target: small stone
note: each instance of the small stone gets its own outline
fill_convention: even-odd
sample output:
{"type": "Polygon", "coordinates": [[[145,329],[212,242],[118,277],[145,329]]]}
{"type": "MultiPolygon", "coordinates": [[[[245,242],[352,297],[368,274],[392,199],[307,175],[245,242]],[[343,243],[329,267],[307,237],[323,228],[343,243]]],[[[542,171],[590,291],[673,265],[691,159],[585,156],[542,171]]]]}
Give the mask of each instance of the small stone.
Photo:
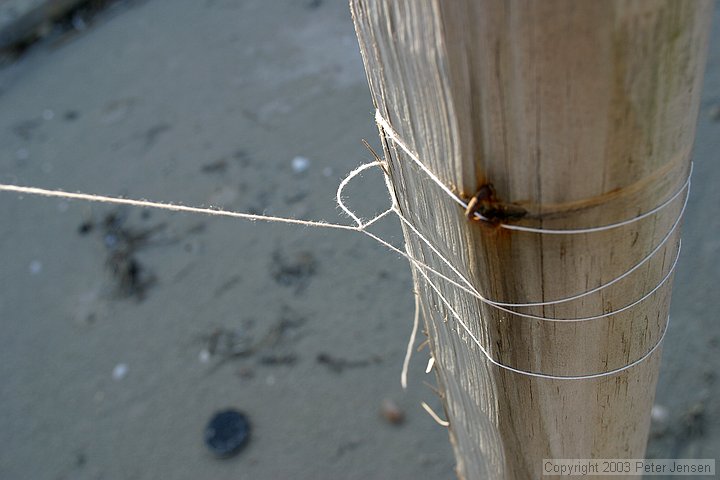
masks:
{"type": "Polygon", "coordinates": [[[204,363],[204,364],[209,362],[211,354],[210,353],[207,349],[202,349],[199,354],[198,357],[200,363],[204,363]]]}
{"type": "Polygon", "coordinates": [[[389,423],[395,425],[399,425],[403,423],[405,418],[404,413],[396,403],[392,400],[388,399],[384,399],[381,405],[380,409],[380,413],[383,418],[389,423]]]}
{"type": "Polygon", "coordinates": [[[82,235],[86,235],[92,231],[94,227],[94,223],[92,221],[88,220],[89,221],[85,221],[78,226],[78,234],[82,235]]]}
{"type": "Polygon", "coordinates": [[[42,270],[42,263],[38,260],[34,260],[30,262],[29,266],[29,270],[31,274],[35,275],[39,274],[42,270]]]}
{"type": "Polygon", "coordinates": [[[669,412],[667,408],[661,405],[653,405],[651,412],[651,417],[652,421],[656,423],[661,424],[665,423],[669,418],[669,412]]]}
{"type": "Polygon", "coordinates": [[[127,375],[128,371],[128,365],[123,363],[118,363],[114,368],[112,374],[112,378],[117,381],[122,380],[127,375]]]}
{"type": "Polygon", "coordinates": [[[292,159],[291,164],[294,173],[299,174],[304,173],[308,169],[310,165],[310,161],[307,157],[297,156],[292,159]]]}
{"type": "Polygon", "coordinates": [[[251,428],[249,420],[245,414],[239,411],[232,409],[228,409],[214,414],[205,428],[204,435],[205,444],[212,453],[219,458],[227,458],[237,454],[245,447],[249,440],[251,428]]]}

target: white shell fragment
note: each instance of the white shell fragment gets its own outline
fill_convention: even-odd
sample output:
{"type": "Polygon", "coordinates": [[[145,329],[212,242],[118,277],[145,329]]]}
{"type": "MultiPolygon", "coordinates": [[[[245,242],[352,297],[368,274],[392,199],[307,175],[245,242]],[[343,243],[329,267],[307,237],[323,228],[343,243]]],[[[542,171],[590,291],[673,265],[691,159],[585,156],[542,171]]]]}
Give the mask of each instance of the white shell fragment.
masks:
{"type": "Polygon", "coordinates": [[[653,405],[651,412],[651,418],[653,422],[659,423],[663,423],[667,421],[669,417],[669,412],[667,408],[661,405],[653,405]]]}
{"type": "Polygon", "coordinates": [[[199,354],[198,356],[198,360],[202,363],[208,363],[210,360],[211,355],[209,351],[206,349],[202,349],[199,354]]]}
{"type": "Polygon", "coordinates": [[[292,159],[291,164],[294,173],[299,174],[303,173],[308,169],[310,165],[310,161],[307,157],[297,156],[292,159]]]}
{"type": "Polygon", "coordinates": [[[128,371],[128,365],[124,363],[118,363],[114,368],[112,374],[112,378],[117,381],[121,380],[127,375],[128,371]]]}
{"type": "Polygon", "coordinates": [[[29,266],[29,270],[31,274],[35,275],[39,274],[42,270],[42,263],[38,260],[34,260],[30,262],[29,266]]]}

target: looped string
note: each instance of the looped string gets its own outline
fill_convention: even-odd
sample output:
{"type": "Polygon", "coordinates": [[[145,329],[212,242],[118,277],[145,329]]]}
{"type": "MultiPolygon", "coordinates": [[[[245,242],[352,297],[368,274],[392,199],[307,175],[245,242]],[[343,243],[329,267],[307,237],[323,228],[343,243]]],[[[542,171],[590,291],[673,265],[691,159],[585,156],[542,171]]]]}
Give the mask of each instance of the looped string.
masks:
{"type": "MultiPolygon", "coordinates": [[[[518,231],[542,234],[571,235],[594,233],[610,230],[637,222],[661,211],[675,201],[684,191],[685,195],[682,207],[675,221],[661,241],[642,259],[628,270],[615,278],[597,287],[578,294],[555,300],[519,303],[500,302],[487,299],[477,291],[472,283],[440,253],[424,235],[404,216],[396,205],[393,206],[398,217],[419,239],[433,251],[467,287],[461,285],[413,258],[409,254],[404,255],[418,271],[490,362],[499,367],[522,375],[555,380],[577,380],[592,379],[617,374],[642,362],[656,351],[664,339],[669,323],[669,316],[659,340],[641,357],[622,367],[608,371],[585,375],[558,376],[516,369],[495,360],[471,331],[457,312],[425,272],[431,272],[473,296],[488,305],[516,316],[543,321],[560,322],[580,322],[604,318],[621,313],[641,303],[661,288],[672,275],[679,259],[681,247],[680,240],[673,263],[667,273],[656,286],[640,298],[623,307],[598,315],[575,318],[550,318],[513,311],[505,307],[527,307],[551,305],[569,302],[594,294],[626,278],[650,260],[657,252],[661,250],[675,231],[681,221],[688,203],[693,166],[691,162],[689,175],[681,188],[658,206],[635,217],[608,225],[578,229],[546,229],[507,224],[500,224],[501,228],[518,231]]],[[[408,146],[377,109],[376,112],[376,123],[388,139],[401,148],[420,169],[453,200],[463,208],[467,208],[467,203],[458,196],[428,168],[408,146]]],[[[404,386],[408,358],[412,351],[409,344],[402,376],[404,386]]],[[[478,212],[474,212],[474,216],[481,220],[488,220],[478,212]]],[[[414,323],[413,333],[417,330],[414,323]]]]}
{"type": "MultiPolygon", "coordinates": [[[[320,221],[303,220],[165,203],[28,187],[0,184],[0,191],[97,202],[235,218],[253,221],[263,221],[361,232],[408,260],[412,268],[420,274],[477,346],[490,363],[498,367],[521,375],[554,380],[584,380],[610,376],[632,368],[652,355],[662,343],[666,333],[669,319],[657,343],[639,358],[622,367],[607,371],[583,375],[559,376],[518,369],[495,360],[476,337],[430,277],[429,273],[468,293],[487,305],[519,317],[552,322],[579,322],[604,318],[621,313],[641,303],[665,284],[672,274],[677,264],[680,252],[680,243],[671,267],[665,276],[654,288],[637,300],[625,306],[603,314],[579,318],[549,318],[514,311],[508,308],[532,307],[570,302],[598,292],[624,279],[650,260],[667,242],[678,226],[686,208],[690,189],[691,164],[690,174],[681,189],[658,206],[636,217],[613,224],[590,228],[565,230],[541,229],[501,223],[500,228],[540,234],[584,234],[605,231],[633,223],[663,210],[685,191],[684,202],[678,217],[664,237],[650,253],[624,273],[604,284],[582,293],[559,299],[539,302],[512,303],[490,300],[481,295],[470,281],[455,267],[438,250],[402,213],[394,198],[391,181],[384,162],[376,161],[361,165],[349,173],[338,186],[336,200],[341,210],[353,220],[354,225],[336,224],[320,221]],[[388,209],[365,222],[343,202],[343,189],[361,173],[373,167],[381,167],[391,203],[388,209]],[[407,245],[403,251],[366,229],[391,213],[396,214],[402,223],[436,255],[458,278],[459,282],[416,259],[409,253],[407,245]]],[[[468,205],[461,199],[421,162],[418,156],[407,145],[377,110],[376,121],[387,137],[402,149],[415,164],[454,201],[464,208],[468,205]]],[[[413,328],[401,375],[401,383],[404,389],[407,384],[407,370],[419,323],[419,300],[416,294],[413,328]]],[[[477,219],[485,220],[483,216],[476,212],[477,219]]]]}

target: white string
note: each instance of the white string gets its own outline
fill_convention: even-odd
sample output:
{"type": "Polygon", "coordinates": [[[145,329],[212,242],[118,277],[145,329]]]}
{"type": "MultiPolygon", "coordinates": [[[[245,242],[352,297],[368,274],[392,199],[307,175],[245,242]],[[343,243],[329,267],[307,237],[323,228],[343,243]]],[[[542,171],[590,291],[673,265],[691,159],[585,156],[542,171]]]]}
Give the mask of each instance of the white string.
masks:
{"type": "Polygon", "coordinates": [[[428,361],[425,371],[426,374],[430,373],[430,370],[431,372],[435,362],[435,357],[431,355],[428,361]]]}
{"type": "MultiPolygon", "coordinates": [[[[566,376],[546,374],[518,369],[501,363],[494,359],[484,347],[444,296],[423,270],[429,271],[472,294],[471,290],[467,289],[425,264],[366,230],[360,230],[364,233],[377,241],[391,250],[406,258],[412,265],[420,267],[419,271],[431,287],[475,343],[489,362],[498,367],[519,374],[539,378],[554,380],[589,380],[617,374],[630,369],[642,362],[650,356],[659,348],[663,341],[669,325],[669,316],[662,334],[658,341],[643,356],[624,366],[608,371],[585,375],[572,375],[566,376]]],[[[638,300],[617,310],[594,316],[575,319],[556,319],[523,314],[498,307],[512,314],[544,321],[564,321],[571,322],[602,319],[620,313],[640,303],[657,291],[664,284],[674,271],[679,258],[681,242],[678,243],[678,250],[673,263],[667,274],[653,289],[638,300]]],[[[403,366],[403,372],[401,376],[401,384],[405,389],[407,385],[407,370],[412,352],[411,348],[414,342],[419,314],[418,298],[416,298],[414,326],[403,366]]],[[[398,211],[393,209],[400,219],[404,218],[398,211]]],[[[440,422],[444,422],[438,417],[434,416],[440,422]]],[[[441,254],[439,258],[444,259],[441,254]]]]}
{"type": "Polygon", "coordinates": [[[432,418],[435,422],[444,427],[447,427],[451,424],[447,421],[441,419],[432,409],[427,403],[421,401],[421,405],[425,410],[432,418]]]}
{"type": "MultiPolygon", "coordinates": [[[[480,294],[474,287],[432,244],[429,240],[425,237],[403,216],[396,211],[399,218],[412,229],[416,236],[420,239],[457,275],[470,287],[466,288],[423,263],[413,259],[416,265],[437,275],[470,294],[482,302],[497,309],[519,317],[552,322],[581,322],[603,318],[621,313],[641,303],[656,292],[671,276],[678,262],[680,254],[681,242],[679,241],[675,258],[668,272],[656,286],[640,298],[625,306],[602,314],[592,316],[573,318],[559,318],[539,316],[511,310],[501,305],[510,305],[518,307],[563,303],[568,301],[586,296],[585,294],[581,294],[551,302],[545,302],[518,304],[505,304],[489,300],[480,294]]],[[[410,259],[409,254],[403,254],[406,258],[410,259]]],[[[630,271],[634,271],[637,267],[633,267],[630,271]]],[[[595,292],[603,288],[596,288],[595,292]]],[[[617,279],[612,282],[616,283],[617,279]]]]}
{"type": "MultiPolygon", "coordinates": [[[[603,318],[620,313],[640,303],[658,290],[669,279],[677,264],[680,251],[680,244],[674,261],[669,271],[656,287],[639,299],[617,310],[594,316],[571,319],[562,319],[543,317],[513,311],[504,307],[525,307],[547,305],[568,302],[597,292],[625,278],[649,260],[667,242],[679,223],[686,208],[689,193],[690,177],[679,191],[659,206],[632,219],[606,226],[574,230],[558,230],[538,229],[502,224],[503,228],[546,234],[560,233],[565,234],[577,234],[603,231],[632,223],[659,211],[666,207],[687,188],[687,194],[678,218],[663,239],[650,253],[628,271],[605,284],[583,293],[557,300],[516,304],[492,301],[483,297],[463,275],[402,214],[393,196],[391,183],[383,162],[377,161],[362,165],[353,170],[339,185],[336,195],[337,204],[357,225],[334,224],[322,221],[311,221],[252,214],[208,208],[191,207],[183,205],[61,191],[0,184],[0,191],[127,205],[217,216],[223,216],[258,221],[294,224],[322,228],[356,231],[364,233],[391,250],[406,258],[421,274],[491,363],[501,368],[529,376],[560,380],[571,379],[575,380],[596,378],[615,374],[633,367],[649,356],[661,343],[667,329],[667,324],[659,341],[641,358],[623,367],[611,371],[581,376],[556,376],[520,370],[500,363],[491,357],[425,272],[431,272],[487,304],[516,316],[544,321],[561,321],[576,322],[603,318]],[[377,166],[382,167],[392,206],[365,223],[343,203],[342,192],[351,180],[365,170],[377,166]],[[407,225],[419,239],[429,247],[468,287],[463,286],[429,266],[413,258],[407,251],[403,251],[365,229],[391,213],[395,213],[401,221],[407,225]]],[[[390,138],[403,149],[420,168],[453,199],[465,208],[465,203],[437,178],[404,143],[377,111],[376,120],[390,138]]],[[[415,315],[413,329],[403,365],[400,384],[406,389],[408,367],[419,323],[419,300],[416,295],[415,315]]]]}
{"type": "Polygon", "coordinates": [[[355,221],[358,227],[362,227],[363,223],[343,202],[342,195],[344,189],[353,178],[363,171],[376,166],[381,166],[381,162],[372,162],[361,165],[350,172],[342,181],[339,185],[336,194],[336,202],[345,213],[355,221]]]}
{"type": "MultiPolygon", "coordinates": [[[[605,231],[634,223],[660,211],[673,202],[682,192],[686,191],[684,202],[678,217],[665,236],[654,249],[639,262],[624,273],[610,281],[591,290],[565,298],[550,301],[519,303],[512,303],[492,301],[483,297],[465,277],[402,214],[397,206],[393,205],[400,220],[408,226],[418,238],[422,240],[470,289],[465,288],[431,268],[411,258],[409,254],[404,255],[411,263],[434,273],[466,291],[487,304],[516,316],[544,321],[567,321],[576,322],[600,319],[623,312],[637,305],[655,293],[671,276],[678,262],[681,246],[679,241],[676,256],[670,269],[661,281],[650,291],[637,300],[619,309],[599,315],[569,319],[550,318],[516,312],[503,307],[525,307],[558,304],[578,299],[595,293],[627,277],[643,265],[659,251],[672,235],[682,219],[689,197],[690,183],[693,167],[691,162],[689,175],[683,186],[668,199],[653,209],[630,219],[607,225],[582,229],[559,230],[535,228],[504,224],[499,227],[513,230],[544,234],[584,234],[605,231]]],[[[588,375],[576,376],[557,376],[520,370],[500,363],[491,356],[469,329],[458,314],[423,270],[419,270],[428,283],[477,345],[488,361],[499,367],[521,374],[542,378],[557,380],[576,380],[597,378],[616,374],[633,367],[647,358],[659,347],[664,338],[669,320],[658,342],[644,355],[635,361],[615,370],[588,375]]],[[[467,204],[460,198],[421,162],[417,154],[410,149],[380,113],[376,109],[376,121],[386,135],[410,157],[430,179],[463,208],[467,208],[467,204]]],[[[475,216],[482,220],[488,220],[476,211],[475,216]]]]}
{"type": "Polygon", "coordinates": [[[608,371],[584,375],[552,375],[518,369],[504,364],[494,359],[468,327],[457,312],[434,284],[424,272],[420,271],[423,277],[463,328],[472,339],[489,362],[498,367],[518,374],[538,378],[554,380],[586,380],[599,378],[614,375],[630,369],[642,362],[650,356],[657,350],[664,340],[669,324],[669,316],[662,334],[660,338],[644,355],[632,362],[621,367],[608,371]]]}
{"type": "MultiPolygon", "coordinates": [[[[506,311],[499,307],[529,307],[553,305],[570,302],[598,292],[622,280],[630,275],[646,263],[664,246],[675,231],[681,221],[689,199],[689,195],[686,195],[680,213],[666,235],[662,239],[651,251],[651,252],[628,270],[611,280],[587,291],[571,296],[559,299],[546,301],[519,303],[500,302],[488,299],[481,295],[467,279],[455,268],[447,260],[446,263],[453,271],[457,275],[471,288],[467,291],[488,305],[494,306],[506,311]]],[[[402,221],[408,225],[419,238],[444,260],[446,260],[430,242],[427,238],[422,235],[404,216],[398,215],[402,221]]],[[[509,313],[515,313],[513,310],[509,313]]]]}
{"type": "MultiPolygon", "coordinates": [[[[665,236],[651,252],[628,270],[615,278],[595,288],[575,295],[554,300],[520,303],[500,302],[488,299],[479,293],[468,279],[443,256],[418,229],[402,215],[398,208],[395,209],[398,216],[414,233],[421,240],[468,286],[469,290],[462,287],[455,282],[451,282],[474,296],[483,302],[511,314],[527,318],[552,321],[582,321],[603,318],[598,316],[571,319],[551,318],[519,313],[502,307],[529,307],[550,305],[570,302],[598,292],[626,278],[652,258],[665,244],[672,235],[681,221],[689,199],[690,174],[680,190],[659,206],[632,219],[613,224],[591,229],[573,230],[564,230],[530,229],[538,233],[569,232],[577,234],[592,231],[601,231],[632,223],[641,219],[666,207],[684,191],[686,192],[682,208],[675,221],[665,236]]],[[[401,147],[421,168],[430,178],[455,200],[465,207],[465,203],[458,197],[431,172],[407,146],[385,119],[376,110],[376,119],[379,126],[385,130],[389,137],[401,147]]],[[[607,316],[618,313],[638,304],[654,293],[659,286],[637,301],[617,311],[609,312],[603,316],[607,316]]],[[[668,278],[677,262],[677,256],[671,270],[661,282],[662,285],[668,278]]],[[[512,225],[501,224],[502,227],[512,227],[512,225]]],[[[692,173],[692,164],[689,172],[692,173]]],[[[439,273],[433,270],[435,274],[439,273]]]]}
{"type": "MultiPolygon", "coordinates": [[[[693,168],[692,161],[687,179],[683,186],[668,199],[656,207],[644,213],[630,219],[602,226],[578,229],[549,229],[528,227],[501,223],[500,227],[505,229],[532,233],[549,234],[571,235],[600,232],[617,228],[637,222],[662,210],[676,198],[689,186],[693,168]]],[[[411,150],[380,112],[376,109],[375,119],[386,135],[408,155],[411,160],[423,170],[428,177],[436,184],[452,199],[464,209],[468,206],[466,202],[458,196],[423,163],[415,152],[411,150]]],[[[489,220],[478,212],[473,213],[476,219],[487,221],[489,220]]]]}
{"type": "Polygon", "coordinates": [[[56,197],[104,203],[129,205],[138,207],[151,208],[180,212],[195,213],[213,216],[221,216],[244,219],[252,221],[261,221],[294,224],[315,227],[348,230],[358,230],[359,228],[354,226],[328,223],[321,221],[309,221],[287,218],[244,213],[219,209],[194,207],[176,204],[112,197],[92,194],[76,193],[32,187],[0,184],[0,191],[14,192],[22,194],[29,194],[50,197],[56,197]]]}
{"type": "Polygon", "coordinates": [[[415,343],[419,322],[419,315],[420,309],[419,300],[419,296],[415,291],[414,296],[415,302],[413,326],[408,343],[401,373],[401,385],[404,391],[407,389],[407,377],[409,365],[415,343]]]}

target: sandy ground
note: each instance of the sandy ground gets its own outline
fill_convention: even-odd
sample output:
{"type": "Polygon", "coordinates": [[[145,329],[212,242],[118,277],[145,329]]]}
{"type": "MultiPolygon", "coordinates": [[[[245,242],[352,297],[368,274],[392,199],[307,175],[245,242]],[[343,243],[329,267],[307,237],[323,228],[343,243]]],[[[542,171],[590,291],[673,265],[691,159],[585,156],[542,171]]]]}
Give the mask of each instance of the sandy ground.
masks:
{"type": "MultiPolygon", "coordinates": [[[[419,408],[421,400],[439,406],[432,391],[423,385],[426,353],[414,356],[408,392],[401,391],[398,378],[412,319],[411,281],[406,263],[360,234],[240,221],[2,194],[0,201],[0,479],[451,479],[454,464],[446,433],[419,408]],[[213,412],[229,406],[246,411],[254,427],[248,448],[232,460],[213,459],[203,444],[203,427],[213,412]],[[407,415],[404,425],[391,425],[377,414],[383,399],[392,399],[407,415]]],[[[377,143],[370,98],[345,1],[151,0],[113,9],[81,33],[41,43],[16,63],[0,70],[0,178],[1,182],[184,203],[335,222],[343,221],[333,201],[338,182],[350,169],[371,159],[359,139],[377,143]],[[310,160],[306,170],[297,173],[291,165],[296,156],[310,160]]],[[[720,451],[720,325],[718,321],[720,270],[720,218],[715,213],[720,202],[720,124],[710,117],[720,104],[720,29],[714,30],[697,137],[695,179],[684,231],[684,249],[676,279],[672,315],[657,398],[661,419],[654,426],[648,453],[656,457],[715,457],[720,451]]],[[[350,186],[349,200],[366,218],[388,205],[381,177],[372,172],[350,186]]],[[[398,226],[392,220],[378,225],[374,232],[400,243],[398,226]]]]}

